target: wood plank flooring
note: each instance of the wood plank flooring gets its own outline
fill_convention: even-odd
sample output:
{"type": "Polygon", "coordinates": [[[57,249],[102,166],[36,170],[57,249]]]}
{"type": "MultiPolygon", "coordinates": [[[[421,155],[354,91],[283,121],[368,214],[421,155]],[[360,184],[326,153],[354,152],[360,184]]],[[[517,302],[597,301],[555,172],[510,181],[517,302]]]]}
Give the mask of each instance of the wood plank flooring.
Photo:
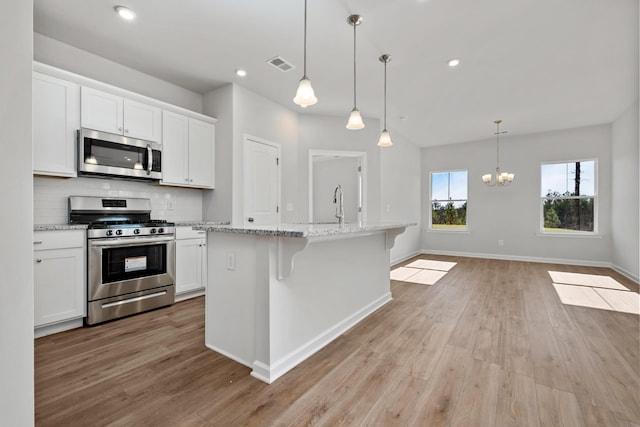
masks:
{"type": "Polygon", "coordinates": [[[204,298],[193,299],[166,308],[90,328],[80,328],[35,340],[35,418],[37,426],[256,426],[347,425],[372,426],[640,426],[640,331],[638,315],[561,304],[547,270],[611,276],[636,293],[638,285],[609,269],[441,256],[420,256],[402,264],[421,259],[458,262],[435,286],[392,281],[393,300],[270,386],[249,376],[249,369],[204,347],[204,298]]]}

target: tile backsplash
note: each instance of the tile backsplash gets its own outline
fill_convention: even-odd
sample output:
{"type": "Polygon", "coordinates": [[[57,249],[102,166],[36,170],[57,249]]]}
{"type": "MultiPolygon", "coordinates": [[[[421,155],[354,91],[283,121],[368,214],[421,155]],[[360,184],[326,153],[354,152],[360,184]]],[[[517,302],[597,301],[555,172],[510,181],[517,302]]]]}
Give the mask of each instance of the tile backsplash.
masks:
{"type": "Polygon", "coordinates": [[[114,179],[81,177],[69,179],[34,176],[34,224],[66,224],[68,220],[68,196],[126,197],[151,198],[152,211],[150,216],[154,219],[164,219],[170,221],[193,221],[202,220],[202,192],[211,190],[204,190],[162,186],[154,183],[130,181],[114,179]]]}

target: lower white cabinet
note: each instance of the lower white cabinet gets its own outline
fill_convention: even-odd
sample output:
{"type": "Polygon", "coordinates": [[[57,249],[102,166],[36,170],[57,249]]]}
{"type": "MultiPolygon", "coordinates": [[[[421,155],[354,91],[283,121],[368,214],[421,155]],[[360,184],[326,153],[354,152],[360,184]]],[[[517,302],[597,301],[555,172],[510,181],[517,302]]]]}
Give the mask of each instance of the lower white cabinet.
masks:
{"type": "Polygon", "coordinates": [[[194,230],[190,227],[176,227],[176,274],[175,283],[177,295],[198,290],[202,290],[206,287],[207,273],[207,262],[206,231],[194,230]]]}
{"type": "Polygon", "coordinates": [[[86,313],[86,278],[86,252],[85,245],[86,239],[84,230],[65,230],[61,231],[34,231],[34,322],[37,327],[84,317],[86,313]]]}

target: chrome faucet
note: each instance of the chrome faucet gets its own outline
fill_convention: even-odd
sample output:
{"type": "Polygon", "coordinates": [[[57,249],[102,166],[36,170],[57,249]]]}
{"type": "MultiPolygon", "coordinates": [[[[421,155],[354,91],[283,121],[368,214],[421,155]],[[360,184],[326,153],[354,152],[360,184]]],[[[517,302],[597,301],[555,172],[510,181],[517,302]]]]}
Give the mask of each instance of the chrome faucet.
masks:
{"type": "Polygon", "coordinates": [[[343,198],[343,194],[341,185],[338,185],[334,191],[334,199],[332,203],[337,204],[336,209],[336,213],[335,215],[340,225],[344,224],[344,215],[343,198]]]}

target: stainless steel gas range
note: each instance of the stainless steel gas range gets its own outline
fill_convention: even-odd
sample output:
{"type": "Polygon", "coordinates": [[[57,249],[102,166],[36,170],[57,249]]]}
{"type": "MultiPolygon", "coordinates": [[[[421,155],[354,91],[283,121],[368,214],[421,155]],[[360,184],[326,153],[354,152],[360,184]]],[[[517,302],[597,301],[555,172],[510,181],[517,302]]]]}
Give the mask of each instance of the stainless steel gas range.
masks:
{"type": "Polygon", "coordinates": [[[70,196],[69,201],[69,224],[88,224],[87,237],[87,317],[84,323],[91,325],[172,304],[175,296],[175,224],[161,220],[151,220],[151,203],[149,199],[133,198],[108,198],[77,196],[70,196]]]}

